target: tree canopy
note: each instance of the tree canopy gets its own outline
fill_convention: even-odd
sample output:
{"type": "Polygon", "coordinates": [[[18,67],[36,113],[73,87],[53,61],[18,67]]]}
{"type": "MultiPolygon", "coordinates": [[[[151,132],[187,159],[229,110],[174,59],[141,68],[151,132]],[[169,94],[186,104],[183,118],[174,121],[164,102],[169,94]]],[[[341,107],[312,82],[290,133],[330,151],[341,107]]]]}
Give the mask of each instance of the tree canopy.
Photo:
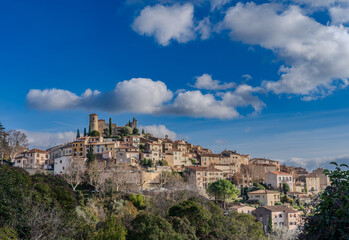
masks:
{"type": "Polygon", "coordinates": [[[209,184],[207,190],[208,194],[215,197],[216,200],[222,200],[225,202],[226,199],[233,198],[237,198],[235,197],[239,194],[239,190],[235,187],[234,183],[233,185],[230,181],[223,179],[221,179],[209,184]]]}
{"type": "Polygon", "coordinates": [[[334,171],[326,170],[324,172],[329,178],[331,183],[319,197],[318,202],[312,214],[308,216],[305,222],[304,231],[301,237],[303,239],[336,239],[340,240],[349,239],[349,174],[348,165],[343,164],[338,167],[338,164],[333,162],[336,167],[334,171]]]}

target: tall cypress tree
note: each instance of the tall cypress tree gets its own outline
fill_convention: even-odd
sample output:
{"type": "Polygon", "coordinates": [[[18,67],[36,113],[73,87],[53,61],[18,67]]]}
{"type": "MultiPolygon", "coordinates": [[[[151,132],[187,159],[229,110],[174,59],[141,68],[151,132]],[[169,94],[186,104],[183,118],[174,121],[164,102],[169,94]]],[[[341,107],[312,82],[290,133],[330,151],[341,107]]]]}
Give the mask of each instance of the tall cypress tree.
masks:
{"type": "Polygon", "coordinates": [[[85,127],[84,129],[84,137],[88,136],[87,135],[87,132],[85,127]]]}
{"type": "Polygon", "coordinates": [[[112,120],[113,119],[109,118],[109,136],[113,135],[112,134],[112,120]]]}
{"type": "Polygon", "coordinates": [[[77,129],[77,133],[76,138],[80,138],[80,131],[81,130],[77,129]]]}

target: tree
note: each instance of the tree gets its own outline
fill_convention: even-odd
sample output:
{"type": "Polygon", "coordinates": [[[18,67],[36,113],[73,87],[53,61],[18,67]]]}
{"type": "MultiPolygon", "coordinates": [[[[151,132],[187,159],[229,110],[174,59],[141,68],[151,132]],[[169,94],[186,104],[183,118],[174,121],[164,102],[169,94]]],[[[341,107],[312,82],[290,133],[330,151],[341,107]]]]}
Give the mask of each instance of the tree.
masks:
{"type": "Polygon", "coordinates": [[[109,118],[109,136],[112,136],[112,120],[113,119],[109,118]]]}
{"type": "Polygon", "coordinates": [[[85,127],[84,129],[84,137],[88,136],[87,135],[87,132],[85,127]]]}
{"type": "Polygon", "coordinates": [[[76,191],[77,186],[81,184],[84,181],[85,173],[86,170],[84,165],[80,162],[79,162],[72,160],[72,161],[66,170],[64,175],[63,176],[64,178],[71,187],[72,187],[73,191],[76,191]]]}
{"type": "Polygon", "coordinates": [[[145,131],[146,130],[142,129],[142,134],[145,135],[145,131]]]}
{"type": "Polygon", "coordinates": [[[132,134],[132,128],[128,126],[124,127],[121,129],[121,134],[124,135],[128,135],[132,134]]]}
{"type": "Polygon", "coordinates": [[[348,169],[348,165],[344,164],[339,165],[336,163],[330,162],[337,167],[332,171],[328,170],[324,170],[324,174],[330,178],[331,186],[328,186],[315,202],[317,205],[311,214],[305,219],[304,231],[301,235],[301,239],[335,239],[342,240],[349,238],[349,186],[349,170],[342,170],[342,168],[348,169]]]}
{"type": "Polygon", "coordinates": [[[287,183],[283,183],[282,187],[283,191],[283,192],[286,196],[287,192],[291,191],[290,190],[290,188],[288,184],[287,183]]]}
{"type": "Polygon", "coordinates": [[[92,145],[90,145],[88,150],[87,157],[87,168],[86,175],[88,182],[90,185],[95,187],[96,188],[97,183],[98,185],[99,175],[99,170],[98,163],[96,159],[96,157],[93,152],[93,148],[92,145]]]}
{"type": "Polygon", "coordinates": [[[117,224],[116,216],[114,215],[109,215],[107,218],[107,220],[103,227],[99,230],[96,237],[95,236],[95,240],[126,240],[127,231],[125,227],[122,224],[120,220],[119,220],[117,224]]]}
{"type": "Polygon", "coordinates": [[[6,139],[7,133],[6,135],[5,129],[1,123],[0,124],[0,160],[3,160],[5,156],[6,152],[7,144],[6,139]]]}
{"type": "Polygon", "coordinates": [[[81,130],[77,129],[77,133],[76,138],[80,138],[80,131],[81,130]]]}
{"type": "Polygon", "coordinates": [[[231,198],[235,199],[238,194],[239,194],[239,190],[237,189],[236,189],[235,185],[230,182],[230,181],[222,179],[221,179],[209,184],[207,190],[208,194],[215,197],[215,200],[222,199],[225,207],[225,202],[227,198],[231,198]]]}
{"type": "Polygon", "coordinates": [[[139,130],[136,128],[134,128],[132,132],[132,134],[137,135],[139,134],[139,130]]]}
{"type": "Polygon", "coordinates": [[[176,239],[180,239],[178,234],[174,231],[170,223],[165,219],[159,216],[150,213],[144,212],[139,214],[138,214],[136,218],[131,223],[132,227],[129,232],[128,239],[132,240],[147,239],[171,240],[176,239]]]}
{"type": "Polygon", "coordinates": [[[267,234],[269,240],[281,240],[279,239],[286,240],[297,240],[300,233],[300,229],[288,230],[285,226],[281,226],[275,225],[272,230],[272,231],[267,234]]]}
{"type": "Polygon", "coordinates": [[[100,133],[96,130],[95,130],[91,132],[90,135],[92,137],[99,137],[100,135],[100,133]]]}
{"type": "Polygon", "coordinates": [[[268,219],[267,232],[270,233],[273,231],[272,219],[269,215],[268,219]]]}
{"type": "Polygon", "coordinates": [[[6,141],[7,139],[7,153],[9,157],[11,160],[15,158],[19,153],[25,150],[28,146],[28,141],[27,136],[23,133],[19,131],[15,130],[11,130],[7,132],[6,141]]]}

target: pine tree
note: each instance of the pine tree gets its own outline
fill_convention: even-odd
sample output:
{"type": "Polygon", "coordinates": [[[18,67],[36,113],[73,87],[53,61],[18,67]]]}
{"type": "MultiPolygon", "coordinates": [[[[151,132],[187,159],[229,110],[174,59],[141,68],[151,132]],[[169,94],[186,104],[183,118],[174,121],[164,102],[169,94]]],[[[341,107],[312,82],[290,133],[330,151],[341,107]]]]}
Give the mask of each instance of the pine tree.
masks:
{"type": "Polygon", "coordinates": [[[80,131],[81,130],[77,129],[77,133],[76,138],[80,138],[80,131]]]}
{"type": "Polygon", "coordinates": [[[84,129],[84,137],[88,136],[87,135],[87,132],[85,127],[84,129]]]}
{"type": "Polygon", "coordinates": [[[112,136],[112,120],[113,119],[109,118],[109,136],[112,136]]]}

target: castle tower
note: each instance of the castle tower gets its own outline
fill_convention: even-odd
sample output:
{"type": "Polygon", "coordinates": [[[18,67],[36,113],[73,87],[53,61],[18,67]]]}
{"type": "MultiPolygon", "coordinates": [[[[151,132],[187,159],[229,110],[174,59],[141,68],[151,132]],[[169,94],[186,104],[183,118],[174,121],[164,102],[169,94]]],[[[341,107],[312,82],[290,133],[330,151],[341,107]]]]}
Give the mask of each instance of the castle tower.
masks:
{"type": "Polygon", "coordinates": [[[95,131],[99,131],[98,116],[97,114],[93,113],[89,115],[89,128],[91,132],[97,130],[95,131]]]}

